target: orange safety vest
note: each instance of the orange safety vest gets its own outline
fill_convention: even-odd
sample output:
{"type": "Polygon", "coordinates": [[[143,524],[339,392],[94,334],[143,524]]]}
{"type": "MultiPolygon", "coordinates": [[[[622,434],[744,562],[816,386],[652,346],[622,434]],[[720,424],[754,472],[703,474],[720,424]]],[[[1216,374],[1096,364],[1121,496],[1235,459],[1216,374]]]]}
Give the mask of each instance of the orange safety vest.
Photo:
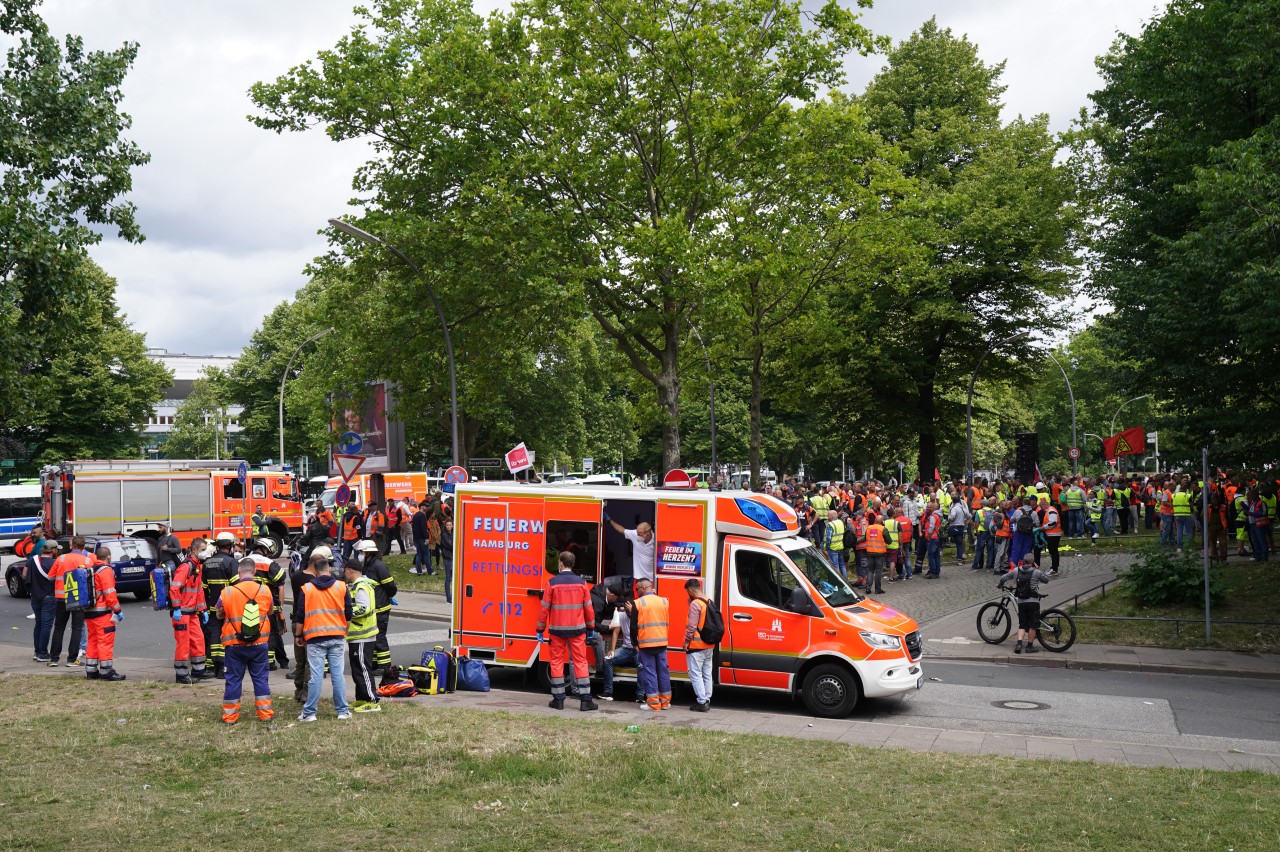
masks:
{"type": "Polygon", "coordinates": [[[1166,490],[1164,491],[1165,499],[1160,502],[1160,514],[1173,516],[1172,493],[1166,490]]]}
{"type": "Polygon", "coordinates": [[[304,601],[304,612],[302,637],[304,641],[327,638],[345,638],[347,631],[345,612],[347,592],[345,582],[337,581],[326,589],[320,589],[310,582],[303,587],[304,601]]]}
{"type": "Polygon", "coordinates": [[[370,537],[383,529],[386,523],[384,514],[380,510],[376,510],[367,516],[366,523],[370,537]]]}
{"type": "Polygon", "coordinates": [[[1059,512],[1053,508],[1045,512],[1043,532],[1045,536],[1060,536],[1062,533],[1061,521],[1059,512]]]}
{"type": "Polygon", "coordinates": [[[270,636],[270,629],[267,621],[272,610],[273,603],[270,591],[265,583],[255,579],[237,581],[223,590],[220,600],[224,618],[221,634],[221,641],[224,646],[249,644],[238,638],[239,626],[242,620],[244,608],[250,600],[257,600],[259,611],[263,620],[263,628],[258,639],[251,645],[267,644],[270,636]]]}
{"type": "Polygon", "coordinates": [[[689,604],[692,606],[699,605],[699,615],[695,637],[689,642],[689,650],[694,651],[705,650],[715,646],[700,641],[700,634],[706,622],[708,601],[705,599],[696,599],[689,604]]]}
{"type": "Polygon", "coordinates": [[[975,486],[970,487],[969,507],[974,510],[981,508],[984,496],[984,492],[982,488],[975,486]]]}
{"type": "Polygon", "coordinates": [[[668,645],[669,609],[667,600],[652,593],[636,598],[637,624],[637,647],[642,649],[657,650],[665,650],[668,645]]]}
{"type": "Polygon", "coordinates": [[[896,519],[898,522],[898,535],[900,544],[905,545],[911,543],[913,532],[913,525],[905,515],[901,514],[896,519]]]}
{"type": "Polygon", "coordinates": [[[353,513],[349,513],[344,517],[343,524],[343,541],[354,541],[359,537],[358,522],[358,517],[353,513]]]}
{"type": "Polygon", "coordinates": [[[866,532],[866,549],[868,553],[877,554],[882,554],[886,552],[887,548],[885,537],[885,530],[883,526],[877,523],[867,527],[866,532]]]}
{"type": "Polygon", "coordinates": [[[1012,538],[1012,533],[1010,529],[1009,519],[1003,508],[996,508],[994,517],[993,526],[995,537],[1012,538]]]}
{"type": "Polygon", "coordinates": [[[865,518],[860,518],[854,523],[855,541],[855,550],[867,550],[867,544],[865,537],[868,526],[867,522],[865,518]]]}

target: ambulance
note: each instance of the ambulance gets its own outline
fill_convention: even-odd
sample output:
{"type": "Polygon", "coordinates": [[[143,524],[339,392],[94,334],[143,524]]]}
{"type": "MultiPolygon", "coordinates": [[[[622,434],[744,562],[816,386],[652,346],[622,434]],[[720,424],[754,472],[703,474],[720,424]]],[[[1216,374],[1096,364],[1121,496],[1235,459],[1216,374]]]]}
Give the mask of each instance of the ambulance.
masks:
{"type": "MultiPolygon", "coordinates": [[[[496,666],[532,669],[547,677],[536,632],[541,596],[563,550],[572,548],[579,557],[576,571],[591,583],[632,576],[631,544],[604,520],[605,516],[629,530],[646,521],[654,528],[656,591],[670,604],[669,665],[674,681],[688,681],[686,660],[681,648],[689,604],[684,582],[696,577],[721,612],[727,633],[715,652],[716,683],[796,695],[816,716],[837,717],[849,714],[861,698],[893,696],[920,688],[923,681],[921,634],[914,619],[858,592],[846,583],[809,541],[799,537],[796,513],[781,500],[747,491],[712,491],[694,488],[635,488],[472,483],[456,485],[452,633],[457,652],[496,666]]],[[[614,679],[635,680],[635,671],[618,668],[614,679]]]]}
{"type": "MultiPolygon", "coordinates": [[[[400,500],[406,498],[412,498],[418,501],[424,500],[434,491],[442,490],[443,478],[422,472],[383,473],[384,499],[400,500]]],[[[363,508],[367,506],[368,496],[372,493],[370,485],[371,475],[356,475],[349,483],[351,490],[351,504],[363,508]]],[[[322,506],[330,510],[334,510],[337,491],[342,482],[342,478],[334,476],[328,479],[326,486],[320,497],[322,506]]]]}
{"type": "Polygon", "coordinates": [[[302,505],[292,473],[249,469],[242,484],[238,476],[239,461],[185,460],[100,460],[72,461],[44,467],[41,472],[41,500],[46,526],[56,536],[134,536],[157,539],[160,524],[168,525],[184,547],[197,537],[209,539],[221,532],[230,532],[239,537],[251,536],[251,516],[261,505],[271,534],[264,539],[273,558],[284,553],[286,543],[303,529],[302,505]]]}

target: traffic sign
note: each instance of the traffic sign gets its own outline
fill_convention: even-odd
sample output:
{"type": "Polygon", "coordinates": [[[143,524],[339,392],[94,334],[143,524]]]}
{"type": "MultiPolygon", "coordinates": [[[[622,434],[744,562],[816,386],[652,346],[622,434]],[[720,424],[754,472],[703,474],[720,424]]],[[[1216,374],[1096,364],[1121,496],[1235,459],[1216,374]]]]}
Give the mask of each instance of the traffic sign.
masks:
{"type": "Polygon", "coordinates": [[[686,471],[677,468],[668,472],[664,478],[663,483],[663,487],[669,488],[696,489],[696,477],[692,476],[686,471]]]}
{"type": "Polygon", "coordinates": [[[351,487],[345,482],[337,488],[335,495],[335,503],[340,506],[346,506],[350,503],[351,497],[351,487]]]}
{"type": "Polygon", "coordinates": [[[453,484],[466,483],[468,480],[468,475],[465,469],[459,466],[452,466],[446,470],[444,477],[445,483],[453,484]]]}
{"type": "Polygon", "coordinates": [[[246,483],[248,470],[246,462],[241,461],[237,468],[237,479],[241,485],[246,483]]]}
{"type": "Polygon", "coordinates": [[[593,458],[587,457],[589,458],[583,458],[582,463],[582,468],[584,472],[591,473],[593,470],[594,462],[593,458]]]}
{"type": "Polygon", "coordinates": [[[363,438],[358,432],[350,431],[345,433],[340,437],[338,447],[343,454],[350,455],[354,455],[360,453],[363,447],[363,438]]]}
{"type": "Polygon", "coordinates": [[[1077,460],[1080,458],[1081,452],[1079,448],[1074,446],[1069,449],[1068,454],[1069,458],[1073,460],[1077,460]]]}
{"type": "Polygon", "coordinates": [[[470,466],[474,468],[494,468],[502,466],[502,460],[498,458],[476,458],[474,457],[470,459],[470,466]]]}
{"type": "Polygon", "coordinates": [[[365,457],[353,455],[334,454],[333,459],[335,464],[338,468],[344,483],[349,482],[365,461],[365,457]]]}

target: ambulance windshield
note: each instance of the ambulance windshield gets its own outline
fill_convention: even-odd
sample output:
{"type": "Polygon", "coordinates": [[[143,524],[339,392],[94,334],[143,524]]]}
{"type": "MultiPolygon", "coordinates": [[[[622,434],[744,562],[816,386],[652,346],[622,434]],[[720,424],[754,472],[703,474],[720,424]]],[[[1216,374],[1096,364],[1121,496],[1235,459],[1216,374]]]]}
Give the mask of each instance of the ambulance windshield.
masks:
{"type": "Polygon", "coordinates": [[[830,606],[837,607],[851,605],[863,599],[830,565],[817,549],[803,539],[794,539],[790,541],[781,542],[789,558],[830,606]]]}

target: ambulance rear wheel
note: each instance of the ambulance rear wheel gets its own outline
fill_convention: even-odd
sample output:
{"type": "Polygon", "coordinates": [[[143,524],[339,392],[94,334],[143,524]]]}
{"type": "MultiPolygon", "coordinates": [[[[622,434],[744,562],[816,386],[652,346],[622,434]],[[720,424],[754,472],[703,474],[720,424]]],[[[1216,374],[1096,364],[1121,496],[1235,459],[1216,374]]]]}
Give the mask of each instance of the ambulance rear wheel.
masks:
{"type": "Polygon", "coordinates": [[[135,599],[139,601],[145,601],[151,599],[151,592],[149,589],[145,589],[133,592],[135,599]]]}
{"type": "Polygon", "coordinates": [[[802,698],[808,710],[816,716],[827,718],[839,718],[850,714],[859,700],[859,687],[856,677],[846,669],[836,664],[820,664],[808,672],[802,686],[802,698]]]}

